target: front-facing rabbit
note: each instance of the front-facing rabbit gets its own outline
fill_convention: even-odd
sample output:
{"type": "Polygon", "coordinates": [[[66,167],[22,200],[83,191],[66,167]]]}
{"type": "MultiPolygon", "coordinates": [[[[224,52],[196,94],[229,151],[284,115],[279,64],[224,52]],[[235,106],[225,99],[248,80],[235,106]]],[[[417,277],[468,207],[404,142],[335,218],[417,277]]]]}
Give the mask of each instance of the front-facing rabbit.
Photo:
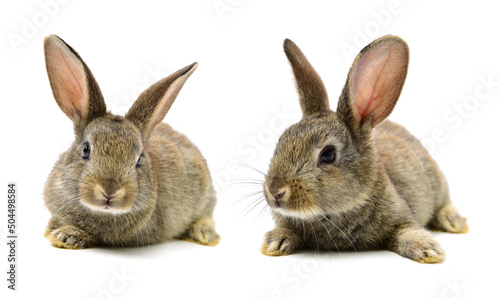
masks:
{"type": "Polygon", "coordinates": [[[213,215],[216,199],[206,162],[199,151],[189,139],[166,124],[161,122],[187,79],[198,66],[194,63],[155,83],[141,94],[124,117],[112,115],[107,109],[99,87],[90,70],[76,52],[59,37],[52,35],[45,38],[44,47],[47,72],[55,100],[61,109],[73,122],[75,140],[67,151],[61,154],[47,180],[44,190],[44,203],[52,215],[44,235],[57,247],[78,249],[96,246],[108,246],[117,247],[150,245],[177,238],[182,238],[206,245],[217,245],[219,237],[215,230],[213,215]]]}
{"type": "Polygon", "coordinates": [[[303,116],[301,121],[285,130],[278,142],[264,184],[264,196],[271,207],[276,227],[266,234],[262,249],[263,254],[274,256],[286,255],[299,248],[314,248],[332,250],[388,249],[422,264],[443,262],[445,254],[426,228],[465,234],[468,230],[466,219],[461,216],[450,201],[447,183],[439,168],[419,141],[400,125],[385,120],[392,111],[399,97],[407,74],[409,52],[406,42],[395,36],[383,36],[362,49],[354,61],[339,99],[336,112],[330,110],[327,93],[321,79],[297,46],[289,40],[284,41],[284,50],[293,70],[303,116]]]}

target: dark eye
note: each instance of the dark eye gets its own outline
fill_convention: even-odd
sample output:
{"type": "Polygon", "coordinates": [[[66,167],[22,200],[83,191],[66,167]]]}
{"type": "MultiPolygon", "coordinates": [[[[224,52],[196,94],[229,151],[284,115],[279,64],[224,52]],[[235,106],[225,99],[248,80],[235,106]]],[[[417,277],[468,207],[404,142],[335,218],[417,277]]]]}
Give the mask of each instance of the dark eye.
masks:
{"type": "Polygon", "coordinates": [[[321,152],[319,156],[318,162],[318,166],[324,164],[329,164],[335,162],[336,158],[336,151],[334,147],[332,146],[326,146],[321,152]]]}
{"type": "Polygon", "coordinates": [[[144,156],[144,154],[141,154],[137,161],[136,166],[139,167],[142,165],[142,160],[144,156]]]}
{"type": "Polygon", "coordinates": [[[90,157],[91,149],[90,145],[86,144],[88,145],[85,145],[82,152],[82,156],[84,159],[88,159],[90,157]]]}

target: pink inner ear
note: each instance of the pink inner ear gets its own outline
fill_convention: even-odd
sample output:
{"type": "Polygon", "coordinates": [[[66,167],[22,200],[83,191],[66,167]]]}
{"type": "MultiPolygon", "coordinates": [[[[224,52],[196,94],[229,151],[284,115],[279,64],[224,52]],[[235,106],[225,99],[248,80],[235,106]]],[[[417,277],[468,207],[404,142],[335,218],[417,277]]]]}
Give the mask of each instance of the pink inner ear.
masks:
{"type": "Polygon", "coordinates": [[[374,122],[387,113],[389,106],[384,100],[386,93],[391,91],[390,83],[394,74],[392,74],[389,65],[391,50],[386,52],[376,53],[367,53],[358,64],[355,73],[353,74],[354,82],[354,99],[356,108],[361,120],[370,115],[377,109],[376,114],[374,117],[374,122]]]}
{"type": "Polygon", "coordinates": [[[77,110],[81,111],[82,105],[82,100],[84,96],[84,88],[83,84],[85,79],[85,75],[80,62],[75,59],[67,59],[67,57],[63,56],[63,61],[66,65],[68,69],[68,78],[66,81],[67,85],[65,87],[71,100],[73,104],[77,109],[77,110]]]}
{"type": "Polygon", "coordinates": [[[59,41],[54,41],[47,52],[49,76],[56,100],[65,114],[73,119],[76,113],[80,117],[85,114],[85,103],[87,95],[86,82],[86,75],[82,64],[66,46],[59,41]]]}
{"type": "Polygon", "coordinates": [[[390,41],[386,41],[375,45],[364,52],[354,66],[351,75],[351,95],[350,102],[355,118],[360,122],[367,118],[371,119],[372,126],[376,126],[390,114],[399,97],[406,75],[408,60],[407,47],[402,43],[390,41]]]}

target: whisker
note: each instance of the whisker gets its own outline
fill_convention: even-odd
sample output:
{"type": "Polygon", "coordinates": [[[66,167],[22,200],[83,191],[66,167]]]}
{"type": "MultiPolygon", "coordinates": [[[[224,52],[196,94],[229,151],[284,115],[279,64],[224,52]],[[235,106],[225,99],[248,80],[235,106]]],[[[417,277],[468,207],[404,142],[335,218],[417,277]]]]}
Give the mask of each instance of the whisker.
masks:
{"type": "Polygon", "coordinates": [[[319,255],[320,251],[320,248],[318,240],[315,232],[314,227],[312,224],[312,222],[309,222],[309,223],[311,227],[311,229],[313,233],[313,235],[315,239],[317,246],[316,245],[317,249],[316,250],[319,255]]]}
{"type": "Polygon", "coordinates": [[[227,183],[227,184],[232,186],[236,185],[242,188],[244,187],[247,188],[255,188],[262,189],[263,187],[264,182],[231,182],[233,181],[227,183]]]}
{"type": "Polygon", "coordinates": [[[263,202],[265,203],[264,197],[262,197],[255,201],[257,202],[252,204],[254,205],[245,213],[245,217],[246,216],[253,210],[258,206],[262,204],[263,202]]]}
{"type": "Polygon", "coordinates": [[[345,231],[351,236],[352,240],[351,242],[351,239],[346,235],[345,235],[348,240],[356,253],[357,253],[357,250],[353,242],[354,241],[355,243],[355,238],[352,234],[351,231],[349,231],[344,224],[340,223],[343,228],[343,231],[345,231]]]}
{"type": "Polygon", "coordinates": [[[233,179],[227,184],[237,184],[241,183],[246,184],[258,184],[260,185],[264,183],[266,181],[259,179],[247,178],[245,179],[233,179]]]}
{"type": "Polygon", "coordinates": [[[303,234],[302,238],[305,239],[306,237],[306,231],[305,222],[306,221],[302,220],[301,221],[303,228],[303,234]]]}
{"type": "Polygon", "coordinates": [[[259,196],[251,201],[250,204],[241,210],[241,211],[236,218],[241,218],[245,217],[254,209],[264,201],[265,201],[263,196],[259,196]]]}
{"type": "Polygon", "coordinates": [[[236,202],[232,203],[231,206],[232,207],[244,201],[249,198],[257,195],[262,194],[262,190],[257,191],[251,192],[247,194],[236,200],[236,202]]]}
{"type": "Polygon", "coordinates": [[[142,238],[142,246],[145,244],[150,245],[150,240],[148,228],[147,224],[144,220],[143,216],[141,215],[139,209],[138,211],[136,206],[133,206],[131,214],[134,218],[139,217],[140,221],[145,223],[144,228],[146,235],[146,240],[148,241],[144,241],[144,237],[143,233],[138,232],[137,234],[140,234],[142,238]]]}
{"type": "MultiPolygon", "coordinates": [[[[322,220],[318,220],[318,221],[323,227],[329,236],[333,243],[335,247],[339,254],[341,254],[341,252],[338,247],[335,241],[327,227],[320,221],[322,220]]],[[[325,217],[323,216],[323,218],[327,218],[325,217]]]]}
{"type": "Polygon", "coordinates": [[[233,161],[228,161],[235,164],[245,167],[254,171],[262,175],[267,178],[267,175],[263,172],[259,170],[253,166],[250,165],[241,161],[237,161],[231,160],[233,161]]]}
{"type": "Polygon", "coordinates": [[[259,225],[262,221],[262,218],[264,214],[264,211],[268,211],[269,213],[270,209],[270,206],[267,204],[265,204],[265,205],[258,214],[257,217],[259,220],[259,225]]]}
{"type": "Polygon", "coordinates": [[[351,240],[343,230],[341,229],[333,222],[325,216],[323,216],[323,218],[334,226],[340,231],[349,242],[355,251],[357,252],[356,248],[352,241],[351,240]]]}

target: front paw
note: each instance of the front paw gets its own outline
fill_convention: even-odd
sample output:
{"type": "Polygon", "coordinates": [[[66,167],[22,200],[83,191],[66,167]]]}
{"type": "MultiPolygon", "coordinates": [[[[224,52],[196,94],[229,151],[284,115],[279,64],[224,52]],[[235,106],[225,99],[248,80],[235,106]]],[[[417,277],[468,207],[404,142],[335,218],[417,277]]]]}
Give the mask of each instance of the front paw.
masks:
{"type": "Polygon", "coordinates": [[[45,233],[45,237],[50,240],[52,244],[56,247],[60,248],[73,249],[82,249],[91,247],[96,245],[96,242],[94,238],[84,231],[74,226],[67,225],[62,227],[52,230],[48,227],[45,233]]]}
{"type": "Polygon", "coordinates": [[[423,229],[415,228],[408,228],[399,232],[396,241],[395,252],[396,252],[403,256],[411,259],[417,262],[426,264],[439,263],[443,262],[445,257],[445,253],[438,244],[436,240],[434,240],[429,232],[423,229]]]}
{"type": "Polygon", "coordinates": [[[302,242],[300,238],[292,231],[287,229],[281,228],[277,228],[273,230],[266,233],[264,242],[261,250],[264,255],[271,256],[281,256],[288,255],[300,246],[302,242]]]}

